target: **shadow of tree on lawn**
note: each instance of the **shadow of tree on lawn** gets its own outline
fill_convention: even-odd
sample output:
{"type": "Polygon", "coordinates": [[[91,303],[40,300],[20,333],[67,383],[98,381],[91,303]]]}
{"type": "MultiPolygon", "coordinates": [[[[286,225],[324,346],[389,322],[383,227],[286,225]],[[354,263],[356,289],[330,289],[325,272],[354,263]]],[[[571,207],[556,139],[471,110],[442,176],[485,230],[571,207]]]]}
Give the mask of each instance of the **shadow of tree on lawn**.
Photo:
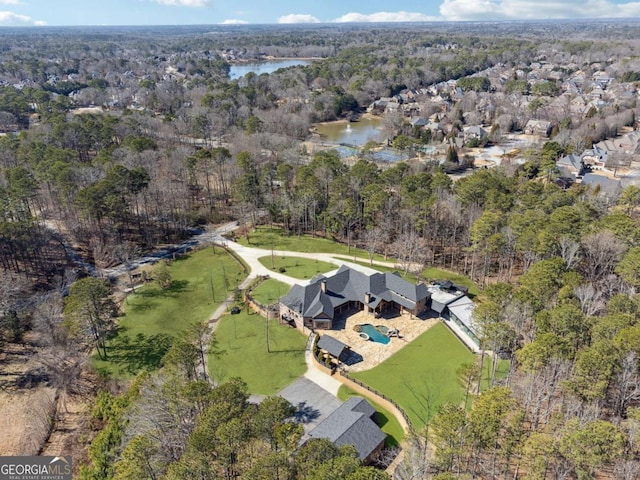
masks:
{"type": "Polygon", "coordinates": [[[127,311],[134,313],[141,313],[158,307],[164,298],[178,298],[180,294],[187,290],[189,286],[189,280],[173,280],[169,288],[163,289],[157,286],[148,288],[141,289],[137,291],[132,299],[126,301],[127,307],[127,311]]]}
{"type": "Polygon", "coordinates": [[[134,374],[142,370],[153,370],[159,368],[162,364],[162,359],[171,346],[173,341],[173,337],[163,334],[157,334],[149,336],[139,333],[134,338],[121,332],[118,336],[112,339],[108,348],[108,360],[119,366],[127,373],[134,374]]]}
{"type": "Polygon", "coordinates": [[[174,296],[185,291],[189,285],[190,282],[187,280],[173,280],[168,288],[163,289],[157,286],[141,289],[136,292],[136,296],[147,298],[160,298],[170,296],[174,296]]]}

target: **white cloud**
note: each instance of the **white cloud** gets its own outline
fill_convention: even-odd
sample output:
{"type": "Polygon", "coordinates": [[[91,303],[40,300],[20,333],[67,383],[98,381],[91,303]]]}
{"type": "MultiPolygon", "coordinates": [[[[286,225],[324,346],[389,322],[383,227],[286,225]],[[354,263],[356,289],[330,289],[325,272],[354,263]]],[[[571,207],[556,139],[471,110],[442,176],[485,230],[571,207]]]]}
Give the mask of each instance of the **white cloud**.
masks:
{"type": "Polygon", "coordinates": [[[0,4],[9,5],[20,5],[22,1],[18,0],[0,0],[0,4]]]}
{"type": "Polygon", "coordinates": [[[162,5],[175,6],[198,7],[204,7],[210,4],[211,0],[153,0],[157,3],[162,5]]]}
{"type": "Polygon", "coordinates": [[[222,22],[220,23],[223,25],[241,25],[248,24],[248,22],[243,20],[237,19],[226,19],[222,22]]]}
{"type": "Polygon", "coordinates": [[[0,26],[42,26],[46,25],[46,22],[34,19],[28,16],[19,14],[9,11],[0,11],[0,26]]]}
{"type": "Polygon", "coordinates": [[[278,17],[278,24],[286,24],[307,23],[318,23],[321,21],[314,16],[307,14],[289,14],[289,15],[278,17]]]}
{"type": "Polygon", "coordinates": [[[339,23],[352,22],[424,22],[440,20],[440,18],[425,15],[421,13],[413,12],[399,11],[397,12],[379,12],[371,14],[364,14],[352,12],[335,19],[334,21],[339,23]]]}
{"type": "Polygon", "coordinates": [[[453,21],[464,20],[496,20],[529,19],[589,18],[640,17],[640,1],[617,4],[609,0],[583,0],[579,2],[572,0],[444,0],[440,7],[440,12],[444,19],[453,21]]]}

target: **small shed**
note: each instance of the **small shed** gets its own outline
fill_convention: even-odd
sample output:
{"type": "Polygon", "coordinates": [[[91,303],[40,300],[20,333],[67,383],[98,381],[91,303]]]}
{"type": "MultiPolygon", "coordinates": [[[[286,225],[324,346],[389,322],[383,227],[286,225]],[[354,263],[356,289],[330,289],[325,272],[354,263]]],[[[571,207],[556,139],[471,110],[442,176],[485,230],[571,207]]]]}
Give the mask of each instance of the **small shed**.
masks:
{"type": "Polygon", "coordinates": [[[334,358],[338,359],[340,361],[344,361],[348,355],[350,351],[350,347],[337,339],[329,335],[324,334],[320,338],[317,344],[318,348],[325,351],[334,358]]]}

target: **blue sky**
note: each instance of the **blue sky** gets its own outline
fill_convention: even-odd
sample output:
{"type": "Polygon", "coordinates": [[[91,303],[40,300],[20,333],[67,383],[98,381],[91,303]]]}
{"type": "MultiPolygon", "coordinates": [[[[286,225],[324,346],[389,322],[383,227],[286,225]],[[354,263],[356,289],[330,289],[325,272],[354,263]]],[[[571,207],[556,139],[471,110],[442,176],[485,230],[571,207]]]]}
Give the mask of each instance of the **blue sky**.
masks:
{"type": "Polygon", "coordinates": [[[0,0],[0,26],[51,25],[165,25],[188,24],[235,24],[340,22],[393,21],[441,21],[588,18],[631,18],[640,17],[640,1],[620,0],[405,0],[398,1],[386,0],[131,0],[0,0]]]}

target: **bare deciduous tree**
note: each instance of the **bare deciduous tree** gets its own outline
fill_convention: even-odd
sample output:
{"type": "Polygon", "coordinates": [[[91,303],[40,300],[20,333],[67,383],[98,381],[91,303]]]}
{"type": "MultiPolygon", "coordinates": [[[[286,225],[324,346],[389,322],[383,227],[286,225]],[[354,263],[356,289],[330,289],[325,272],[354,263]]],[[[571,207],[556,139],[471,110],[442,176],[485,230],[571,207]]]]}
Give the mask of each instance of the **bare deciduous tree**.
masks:
{"type": "Polygon", "coordinates": [[[410,271],[415,271],[421,269],[428,254],[426,240],[418,235],[414,230],[410,232],[399,235],[392,247],[393,251],[397,258],[401,267],[404,271],[405,276],[410,271]]]}
{"type": "Polygon", "coordinates": [[[385,233],[381,227],[377,226],[372,228],[368,229],[364,232],[363,239],[366,245],[369,256],[370,265],[373,265],[373,259],[375,254],[379,249],[383,242],[385,238],[385,233]]]}
{"type": "Polygon", "coordinates": [[[398,480],[413,480],[427,478],[430,469],[431,463],[430,453],[427,439],[422,436],[414,434],[405,439],[406,446],[403,449],[403,455],[402,460],[396,469],[394,478],[398,480]]]}
{"type": "Polygon", "coordinates": [[[615,400],[615,409],[616,413],[619,417],[623,417],[628,406],[636,402],[640,399],[640,376],[638,373],[638,359],[637,354],[633,349],[626,353],[622,359],[619,372],[616,378],[615,383],[616,388],[614,396],[615,400]]]}
{"type": "Polygon", "coordinates": [[[183,386],[181,382],[162,376],[157,376],[141,389],[141,399],[132,410],[129,427],[127,434],[132,436],[141,435],[146,435],[159,445],[161,451],[169,462],[178,460],[182,455],[187,445],[189,436],[195,425],[195,421],[199,411],[194,405],[182,396],[180,391],[183,386]]]}
{"type": "Polygon", "coordinates": [[[640,461],[623,458],[616,462],[614,468],[614,474],[616,479],[621,480],[635,480],[640,478],[640,461]]]}
{"type": "Polygon", "coordinates": [[[82,373],[87,363],[88,358],[85,346],[67,335],[67,330],[61,326],[63,321],[63,299],[60,292],[53,292],[42,299],[35,309],[33,317],[33,329],[38,335],[38,342],[41,346],[37,354],[36,361],[44,367],[52,385],[57,390],[59,405],[66,413],[66,400],[68,395],[83,394],[87,392],[89,388],[88,383],[83,380],[82,373]]]}
{"type": "Polygon", "coordinates": [[[582,270],[587,280],[592,282],[596,282],[608,275],[612,273],[617,263],[627,248],[611,231],[604,230],[593,234],[585,236],[582,241],[583,260],[581,264],[582,270]]]}
{"type": "Polygon", "coordinates": [[[574,240],[567,236],[563,236],[559,241],[560,253],[561,258],[562,258],[567,266],[567,269],[572,269],[579,260],[580,258],[580,244],[574,240]]]}
{"type": "Polygon", "coordinates": [[[576,287],[575,292],[576,297],[580,302],[580,306],[583,313],[587,316],[592,316],[604,310],[606,306],[602,291],[596,289],[592,283],[584,284],[576,287]]]}
{"type": "Polygon", "coordinates": [[[90,387],[82,378],[82,372],[87,363],[88,357],[72,345],[64,347],[60,346],[43,348],[38,351],[37,361],[45,367],[48,373],[51,384],[57,389],[59,396],[60,408],[67,412],[67,405],[66,400],[69,395],[84,394],[88,392],[90,387]]]}

